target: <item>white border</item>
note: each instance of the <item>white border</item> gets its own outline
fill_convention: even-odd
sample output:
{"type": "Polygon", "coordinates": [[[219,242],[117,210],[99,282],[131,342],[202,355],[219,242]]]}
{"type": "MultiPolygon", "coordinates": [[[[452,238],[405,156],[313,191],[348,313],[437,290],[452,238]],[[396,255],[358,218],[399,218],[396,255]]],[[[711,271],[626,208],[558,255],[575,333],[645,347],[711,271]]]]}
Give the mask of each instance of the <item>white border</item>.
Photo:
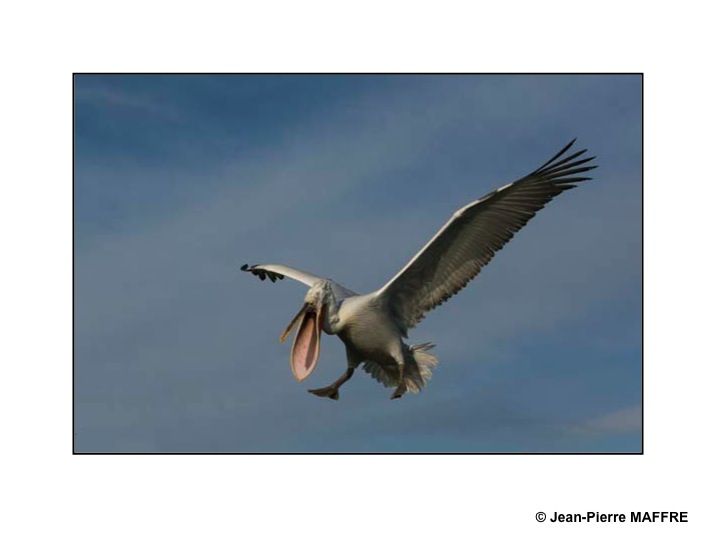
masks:
{"type": "Polygon", "coordinates": [[[717,142],[717,86],[715,82],[716,19],[698,1],[669,6],[655,4],[649,13],[638,3],[611,1],[584,7],[576,2],[439,3],[383,2],[270,2],[128,3],[73,2],[13,5],[4,16],[3,163],[2,230],[6,257],[3,266],[3,407],[4,427],[1,536],[5,538],[328,538],[494,538],[526,533],[536,538],[563,536],[712,537],[717,469],[714,453],[717,365],[714,343],[717,297],[716,227],[718,182],[711,162],[717,142]],[[645,456],[74,456],[70,454],[71,268],[71,75],[72,71],[645,71],[645,456]],[[535,523],[534,516],[537,511],[689,510],[690,524],[556,525],[535,523]]]}

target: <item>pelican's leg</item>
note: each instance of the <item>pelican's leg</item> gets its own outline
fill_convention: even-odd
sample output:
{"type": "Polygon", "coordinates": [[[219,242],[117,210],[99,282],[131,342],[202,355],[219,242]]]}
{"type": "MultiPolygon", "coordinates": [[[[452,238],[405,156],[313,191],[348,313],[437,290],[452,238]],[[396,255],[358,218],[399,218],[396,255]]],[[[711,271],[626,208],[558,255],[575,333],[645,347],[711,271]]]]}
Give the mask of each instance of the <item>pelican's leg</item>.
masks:
{"type": "Polygon", "coordinates": [[[407,387],[405,381],[403,380],[397,387],[391,397],[391,399],[397,399],[403,396],[407,391],[407,387]]]}
{"type": "Polygon", "coordinates": [[[349,367],[337,380],[330,385],[322,388],[310,389],[308,391],[316,396],[325,397],[336,400],[339,400],[339,387],[346,382],[352,377],[355,368],[349,367]]]}
{"type": "Polygon", "coordinates": [[[398,379],[399,383],[395,390],[391,396],[391,399],[397,399],[403,396],[406,392],[407,388],[404,377],[404,363],[398,363],[398,379]]]}

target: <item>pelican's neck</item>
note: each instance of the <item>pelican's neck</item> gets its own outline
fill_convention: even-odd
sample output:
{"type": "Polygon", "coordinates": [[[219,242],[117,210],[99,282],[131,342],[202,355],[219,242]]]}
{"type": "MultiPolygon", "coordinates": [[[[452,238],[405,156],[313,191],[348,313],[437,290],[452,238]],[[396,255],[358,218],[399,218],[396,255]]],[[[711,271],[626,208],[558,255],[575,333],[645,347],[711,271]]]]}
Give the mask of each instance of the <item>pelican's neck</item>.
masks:
{"type": "Polygon", "coordinates": [[[327,295],[324,304],[325,314],[323,328],[324,331],[329,334],[336,334],[339,330],[339,303],[336,298],[332,288],[328,288],[327,295]]]}

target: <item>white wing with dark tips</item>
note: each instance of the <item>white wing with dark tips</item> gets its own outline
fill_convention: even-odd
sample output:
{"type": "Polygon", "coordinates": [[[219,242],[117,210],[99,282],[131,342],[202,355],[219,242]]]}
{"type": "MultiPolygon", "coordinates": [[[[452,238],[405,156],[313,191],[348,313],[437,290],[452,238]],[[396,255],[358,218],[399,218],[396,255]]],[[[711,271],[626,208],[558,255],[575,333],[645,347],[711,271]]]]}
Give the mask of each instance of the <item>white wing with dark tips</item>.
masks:
{"type": "Polygon", "coordinates": [[[284,265],[276,264],[270,264],[248,265],[246,264],[241,267],[241,270],[252,273],[262,280],[269,279],[273,282],[284,279],[286,277],[293,279],[311,287],[320,282],[325,281],[329,282],[337,299],[358,295],[355,292],[329,279],[323,278],[304,271],[298,270],[284,265]]]}
{"type": "Polygon", "coordinates": [[[301,271],[287,266],[276,264],[262,264],[250,266],[246,264],[241,267],[241,270],[252,273],[257,276],[262,280],[268,278],[273,282],[284,279],[284,277],[288,277],[311,287],[324,279],[307,272],[301,271]]]}
{"type": "Polygon", "coordinates": [[[527,176],[494,191],[458,210],[452,217],[404,268],[375,294],[391,315],[404,334],[422,320],[425,314],[459,292],[528,221],[551,200],[562,192],[576,187],[577,183],[591,179],[580,174],[595,168],[586,164],[595,157],[580,158],[587,150],[582,150],[563,157],[575,141],[573,140],[552,158],[527,176]]]}

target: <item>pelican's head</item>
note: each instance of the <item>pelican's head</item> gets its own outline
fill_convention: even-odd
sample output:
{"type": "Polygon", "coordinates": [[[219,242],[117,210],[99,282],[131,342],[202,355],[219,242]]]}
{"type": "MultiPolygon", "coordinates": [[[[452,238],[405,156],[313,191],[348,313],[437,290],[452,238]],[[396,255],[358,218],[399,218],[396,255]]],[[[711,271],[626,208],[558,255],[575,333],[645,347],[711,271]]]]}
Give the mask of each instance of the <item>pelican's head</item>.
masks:
{"type": "Polygon", "coordinates": [[[284,342],[295,326],[300,324],[294,341],[290,357],[291,370],[298,381],[302,381],[309,376],[316,366],[319,355],[321,331],[322,331],[327,301],[332,293],[329,282],[321,281],[312,286],[306,294],[303,305],[300,310],[290,323],[281,336],[279,341],[284,342]]]}

